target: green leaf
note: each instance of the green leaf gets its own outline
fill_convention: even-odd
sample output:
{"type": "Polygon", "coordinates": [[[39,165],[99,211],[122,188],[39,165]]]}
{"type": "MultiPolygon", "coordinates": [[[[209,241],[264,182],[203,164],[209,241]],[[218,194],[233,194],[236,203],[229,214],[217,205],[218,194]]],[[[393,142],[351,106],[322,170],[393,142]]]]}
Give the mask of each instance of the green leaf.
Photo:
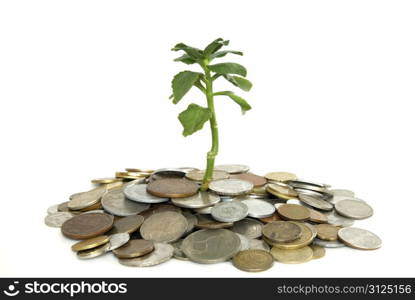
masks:
{"type": "Polygon", "coordinates": [[[246,100],[239,96],[235,94],[231,91],[222,91],[224,92],[220,92],[214,93],[215,96],[224,95],[229,97],[241,107],[242,113],[243,114],[247,111],[251,109],[251,107],[246,100]]]}
{"type": "Polygon", "coordinates": [[[249,91],[252,87],[252,83],[248,80],[242,77],[229,75],[224,75],[225,80],[226,79],[234,85],[240,88],[245,91],[249,91]]]}
{"type": "Polygon", "coordinates": [[[220,49],[225,45],[225,46],[229,44],[229,40],[223,40],[222,38],[218,38],[212,42],[204,49],[203,54],[206,56],[204,57],[208,57],[213,53],[214,53],[220,49]]]}
{"type": "Polygon", "coordinates": [[[183,50],[187,55],[196,60],[204,58],[203,57],[203,51],[197,48],[191,47],[185,44],[181,43],[175,45],[175,47],[170,50],[175,51],[183,50]]]}
{"type": "Polygon", "coordinates": [[[246,69],[242,65],[235,63],[221,63],[217,64],[208,66],[211,71],[221,74],[236,74],[245,77],[247,73],[246,69]]]}
{"type": "Polygon", "coordinates": [[[210,55],[210,59],[218,58],[226,56],[228,54],[233,54],[242,56],[243,54],[242,52],[238,51],[228,50],[224,50],[226,51],[219,51],[210,55]]]}
{"type": "Polygon", "coordinates": [[[173,61],[182,62],[189,65],[192,64],[193,64],[197,61],[195,60],[188,55],[186,54],[183,55],[174,59],[175,60],[173,61]]]}
{"type": "Polygon", "coordinates": [[[202,74],[200,73],[189,71],[184,71],[175,75],[172,81],[173,97],[173,103],[176,104],[180,101],[183,97],[191,88],[197,81],[202,74]]]}
{"type": "Polygon", "coordinates": [[[178,118],[184,128],[182,132],[183,136],[188,136],[201,129],[202,129],[205,122],[210,119],[211,115],[211,111],[207,108],[202,107],[196,104],[192,103],[187,108],[187,109],[179,114],[178,118]]]}

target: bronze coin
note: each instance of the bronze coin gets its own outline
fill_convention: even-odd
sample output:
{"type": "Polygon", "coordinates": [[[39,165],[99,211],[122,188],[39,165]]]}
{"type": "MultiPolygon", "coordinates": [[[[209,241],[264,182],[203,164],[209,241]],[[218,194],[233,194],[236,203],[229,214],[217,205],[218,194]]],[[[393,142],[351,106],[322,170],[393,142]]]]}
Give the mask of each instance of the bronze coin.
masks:
{"type": "Polygon", "coordinates": [[[316,225],[315,227],[317,231],[317,237],[322,240],[330,241],[334,241],[338,239],[338,232],[340,228],[329,224],[318,224],[320,225],[316,225]]]}
{"type": "Polygon", "coordinates": [[[122,217],[114,221],[112,229],[106,234],[110,235],[118,233],[128,233],[130,234],[139,229],[139,228],[144,221],[144,217],[140,215],[131,215],[133,216],[122,217]]]}
{"type": "Polygon", "coordinates": [[[328,220],[327,216],[320,212],[316,210],[309,208],[310,212],[310,216],[309,221],[316,223],[327,223],[328,221],[328,220]]]}
{"type": "Polygon", "coordinates": [[[173,205],[167,204],[153,204],[150,208],[144,211],[139,213],[139,215],[144,217],[144,219],[146,219],[154,214],[167,211],[171,211],[181,213],[182,209],[173,205]]]}
{"type": "Polygon", "coordinates": [[[188,197],[193,195],[197,193],[199,189],[199,185],[192,181],[182,178],[168,178],[164,179],[157,180],[150,182],[147,186],[147,192],[155,196],[162,197],[173,198],[177,198],[188,197]]]}
{"type": "Polygon", "coordinates": [[[302,227],[295,222],[285,221],[277,221],[266,224],[263,228],[262,231],[264,237],[273,242],[278,243],[285,242],[289,242],[297,239],[301,236],[302,232],[302,227]]]}
{"type": "Polygon", "coordinates": [[[276,221],[280,221],[282,220],[278,215],[277,213],[273,214],[272,216],[264,218],[260,218],[259,220],[264,223],[270,223],[276,221]]]}
{"type": "Polygon", "coordinates": [[[105,233],[110,230],[113,224],[114,216],[103,213],[89,213],[75,216],[67,221],[62,225],[61,230],[62,234],[69,238],[82,240],[83,239],[87,239],[104,234],[105,233]]]}
{"type": "Polygon", "coordinates": [[[295,221],[303,221],[308,220],[310,216],[310,212],[309,209],[300,205],[294,204],[283,204],[279,206],[278,205],[277,211],[278,213],[283,219],[295,221]]]}
{"type": "Polygon", "coordinates": [[[225,222],[219,222],[215,220],[209,215],[199,214],[194,215],[197,217],[198,223],[194,225],[196,226],[194,227],[205,229],[215,229],[228,228],[233,226],[233,223],[225,222]]]}
{"type": "Polygon", "coordinates": [[[266,178],[256,175],[252,173],[238,173],[240,174],[235,174],[230,176],[230,178],[232,178],[244,180],[251,182],[254,186],[255,187],[259,187],[264,186],[267,182],[266,178]]]}
{"type": "Polygon", "coordinates": [[[130,258],[139,257],[147,254],[153,251],[154,249],[154,243],[151,241],[146,240],[142,239],[133,239],[135,240],[131,240],[124,245],[119,248],[112,250],[113,253],[119,258],[130,258]]]}

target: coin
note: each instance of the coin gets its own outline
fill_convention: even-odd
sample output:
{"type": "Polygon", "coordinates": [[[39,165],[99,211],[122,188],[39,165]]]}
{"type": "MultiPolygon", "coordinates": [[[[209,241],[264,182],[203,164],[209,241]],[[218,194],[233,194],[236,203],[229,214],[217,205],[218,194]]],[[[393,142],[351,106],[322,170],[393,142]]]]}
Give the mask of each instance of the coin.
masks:
{"type": "Polygon", "coordinates": [[[276,221],[281,221],[282,219],[275,213],[269,217],[261,218],[259,218],[260,221],[264,223],[270,223],[276,221]]]}
{"type": "Polygon", "coordinates": [[[262,199],[251,199],[247,198],[246,200],[242,200],[241,202],[248,206],[248,214],[250,217],[259,218],[263,218],[272,216],[275,212],[275,210],[276,210],[274,206],[268,202],[262,199]]]}
{"type": "Polygon", "coordinates": [[[233,231],[240,234],[252,239],[258,238],[262,236],[262,232],[263,224],[260,222],[256,220],[248,218],[246,218],[242,220],[234,223],[232,228],[230,229],[233,231]]]}
{"type": "Polygon", "coordinates": [[[113,224],[114,218],[113,216],[107,214],[97,213],[90,213],[88,214],[83,214],[75,216],[67,221],[62,225],[61,230],[62,234],[69,238],[76,239],[87,239],[101,235],[110,230],[113,224]]]}
{"type": "Polygon", "coordinates": [[[299,200],[312,207],[316,209],[322,210],[325,211],[331,211],[333,208],[333,204],[324,200],[320,198],[309,195],[304,194],[300,194],[299,196],[299,200]]]}
{"type": "Polygon", "coordinates": [[[99,236],[85,240],[79,242],[75,244],[71,247],[72,251],[76,251],[74,252],[81,251],[91,249],[100,246],[109,242],[109,237],[105,235],[101,235],[103,236],[99,236]]]}
{"type": "Polygon", "coordinates": [[[295,174],[287,172],[270,172],[272,173],[267,173],[265,176],[265,178],[271,181],[284,182],[297,179],[297,177],[295,174]]]}
{"type": "Polygon", "coordinates": [[[377,249],[381,247],[382,243],[381,239],[375,234],[367,230],[359,228],[353,227],[349,227],[347,228],[343,228],[339,230],[338,235],[339,239],[345,244],[350,247],[362,250],[373,250],[377,249]]]}
{"type": "Polygon", "coordinates": [[[188,197],[193,195],[197,193],[199,189],[199,185],[196,183],[186,179],[178,178],[166,178],[150,182],[147,186],[147,192],[155,196],[161,197],[176,198],[188,197]]]}
{"type": "Polygon", "coordinates": [[[115,220],[112,229],[107,233],[110,235],[120,233],[126,233],[130,234],[139,229],[139,228],[144,221],[144,217],[140,215],[133,215],[129,216],[120,218],[117,220],[115,220]]]}
{"type": "Polygon", "coordinates": [[[262,240],[256,239],[249,239],[249,249],[254,249],[268,251],[269,253],[270,249],[270,248],[267,243],[262,240]]]}
{"type": "Polygon", "coordinates": [[[124,169],[128,172],[137,172],[135,173],[139,172],[148,173],[152,173],[155,171],[151,169],[132,168],[126,168],[124,169]]]}
{"type": "Polygon", "coordinates": [[[62,226],[65,222],[75,216],[71,213],[67,212],[56,212],[45,217],[44,221],[46,225],[50,227],[54,227],[58,228],[62,226]]]}
{"type": "Polygon", "coordinates": [[[198,221],[197,217],[189,212],[182,212],[183,216],[186,218],[187,222],[188,225],[184,234],[188,234],[188,233],[192,232],[195,226],[198,222],[198,221]]]}
{"type": "Polygon", "coordinates": [[[354,220],[342,216],[333,211],[330,212],[325,214],[326,215],[328,220],[328,224],[334,225],[335,226],[346,227],[351,226],[354,224],[354,220]]]}
{"type": "Polygon", "coordinates": [[[213,229],[228,228],[233,226],[233,223],[229,222],[219,222],[213,219],[210,215],[198,214],[196,216],[198,220],[198,223],[194,226],[198,228],[209,229],[213,229]]]}
{"type": "Polygon", "coordinates": [[[245,236],[238,233],[234,233],[239,237],[241,243],[239,251],[248,250],[250,245],[250,239],[245,236]]]}
{"type": "Polygon", "coordinates": [[[147,254],[153,251],[154,249],[154,244],[152,241],[141,239],[136,239],[128,241],[125,245],[124,245],[112,251],[117,258],[132,258],[142,256],[147,254]]]}
{"type": "Polygon", "coordinates": [[[313,251],[310,247],[306,246],[301,248],[289,250],[285,249],[279,249],[281,248],[274,247],[271,249],[271,253],[275,260],[276,260],[282,263],[294,264],[307,262],[313,258],[313,251]]]}
{"type": "Polygon", "coordinates": [[[252,272],[259,272],[264,271],[272,267],[274,260],[272,256],[269,252],[261,250],[256,250],[250,249],[252,250],[245,250],[240,252],[233,257],[232,262],[235,267],[243,271],[252,272]]]}
{"type": "Polygon", "coordinates": [[[317,192],[323,192],[323,193],[327,192],[327,188],[328,186],[329,185],[312,182],[300,180],[291,180],[286,183],[288,184],[292,187],[296,189],[298,188],[303,189],[309,190],[317,192]]]}
{"type": "Polygon", "coordinates": [[[330,189],[329,192],[330,193],[335,196],[341,196],[350,197],[354,197],[355,195],[356,194],[352,191],[345,189],[330,189]]]}
{"type": "Polygon", "coordinates": [[[114,215],[119,216],[124,216],[135,215],[149,208],[149,204],[144,204],[135,202],[127,199],[124,194],[122,188],[120,188],[109,191],[103,195],[101,202],[105,210],[114,215]]]}
{"type": "Polygon", "coordinates": [[[100,201],[98,201],[98,202],[92,205],[79,210],[78,212],[87,212],[96,210],[100,210],[102,209],[102,205],[100,201]]]}
{"type": "Polygon", "coordinates": [[[230,174],[245,173],[249,171],[249,166],[237,164],[224,164],[220,165],[216,165],[215,167],[215,170],[224,171],[230,174]]]}
{"type": "Polygon", "coordinates": [[[315,240],[314,238],[313,244],[326,248],[335,248],[344,247],[345,245],[341,242],[337,240],[335,241],[329,241],[321,240],[317,238],[315,240]]]}
{"type": "Polygon", "coordinates": [[[198,214],[210,214],[213,207],[214,206],[210,206],[210,207],[201,208],[195,209],[193,210],[198,214]]]}
{"type": "Polygon", "coordinates": [[[170,211],[181,213],[181,209],[180,208],[173,205],[167,204],[153,204],[150,208],[138,214],[144,217],[144,219],[146,219],[153,215],[161,212],[170,211]]]}
{"type": "Polygon", "coordinates": [[[105,184],[117,182],[121,182],[123,180],[119,178],[98,178],[96,179],[91,180],[91,183],[94,184],[105,184]]]}
{"type": "Polygon", "coordinates": [[[253,184],[252,183],[245,180],[235,179],[224,179],[220,180],[216,180],[209,183],[209,189],[221,195],[226,195],[233,196],[240,195],[244,194],[248,192],[253,188],[253,184]]]}
{"type": "Polygon", "coordinates": [[[325,256],[326,251],[324,247],[312,244],[310,247],[312,249],[313,253],[313,259],[317,259],[321,258],[325,256]]]}
{"type": "Polygon", "coordinates": [[[297,239],[289,242],[282,242],[276,243],[271,241],[265,237],[263,237],[264,241],[268,243],[270,245],[277,248],[284,249],[298,249],[307,246],[312,243],[315,238],[317,234],[316,230],[310,225],[308,224],[298,222],[295,224],[297,224],[302,228],[302,232],[300,238],[297,239]]]}
{"type": "Polygon", "coordinates": [[[250,182],[255,186],[253,187],[259,187],[264,186],[267,182],[266,178],[250,173],[241,173],[239,174],[234,174],[229,177],[231,178],[244,180],[250,182]]]}
{"type": "Polygon", "coordinates": [[[130,200],[142,203],[151,203],[149,204],[165,202],[169,200],[169,198],[167,198],[157,197],[152,195],[147,192],[147,184],[129,184],[127,185],[126,185],[123,191],[125,196],[130,200]]]}
{"type": "Polygon", "coordinates": [[[364,202],[351,199],[346,199],[335,203],[335,208],[337,212],[338,213],[346,217],[358,220],[365,219],[373,215],[373,210],[371,206],[364,202]]]}
{"type": "Polygon", "coordinates": [[[59,204],[55,205],[53,205],[49,207],[48,206],[47,213],[49,215],[59,212],[58,211],[59,204]]]}
{"type": "Polygon", "coordinates": [[[205,192],[203,191],[189,197],[179,198],[173,198],[172,201],[173,204],[181,207],[190,208],[203,208],[215,205],[216,203],[220,202],[221,198],[217,195],[213,193],[209,192],[205,192]]]}
{"type": "Polygon", "coordinates": [[[310,216],[309,221],[317,223],[327,223],[328,221],[328,220],[327,216],[320,212],[310,208],[309,210],[310,212],[310,216]]]}
{"type": "Polygon", "coordinates": [[[100,256],[104,254],[108,251],[109,245],[109,243],[105,243],[107,244],[104,244],[95,248],[90,249],[77,252],[77,257],[81,259],[89,259],[94,258],[100,256]]]}
{"type": "Polygon", "coordinates": [[[172,242],[178,240],[186,231],[188,226],[186,218],[182,214],[175,212],[167,211],[155,214],[146,219],[141,226],[140,231],[141,235],[144,239],[149,240],[156,242],[172,242]]]}
{"type": "Polygon", "coordinates": [[[231,201],[227,202],[217,203],[212,209],[211,214],[214,219],[220,222],[228,222],[232,223],[244,219],[248,214],[248,206],[242,202],[238,201],[231,201]]]}
{"type": "Polygon", "coordinates": [[[295,189],[298,193],[299,194],[312,196],[326,201],[332,202],[333,196],[333,195],[327,192],[318,192],[310,190],[298,188],[295,188],[295,189]]]}
{"type": "Polygon", "coordinates": [[[110,246],[108,250],[109,251],[115,250],[115,249],[119,248],[124,245],[130,240],[130,236],[128,233],[124,232],[125,233],[119,233],[113,234],[109,236],[110,240],[109,241],[110,246]]]}
{"type": "MultiPolygon", "coordinates": [[[[205,170],[191,170],[193,171],[189,171],[186,175],[186,179],[187,178],[194,181],[199,181],[199,182],[203,181],[205,174],[205,170]]],[[[224,171],[214,170],[213,169],[212,176],[212,180],[216,180],[227,179],[230,177],[230,174],[224,171]]]]}
{"type": "Polygon", "coordinates": [[[189,259],[195,262],[207,264],[222,262],[231,258],[240,250],[240,239],[234,232],[224,229],[205,229],[194,232],[185,238],[182,244],[182,249],[183,251],[189,259]]]}
{"type": "Polygon", "coordinates": [[[277,197],[284,199],[290,199],[298,196],[298,194],[295,190],[290,187],[286,187],[271,183],[267,185],[266,190],[270,193],[277,197]]]}
{"type": "Polygon", "coordinates": [[[104,188],[97,188],[89,191],[75,194],[71,196],[71,199],[68,204],[68,208],[72,210],[79,210],[93,205],[100,201],[101,198],[106,191],[106,189],[104,188]]]}
{"type": "Polygon", "coordinates": [[[280,216],[285,219],[290,220],[297,221],[301,221],[308,220],[310,216],[310,210],[305,207],[299,205],[293,204],[283,204],[278,207],[277,211],[280,216]]]}
{"type": "Polygon", "coordinates": [[[189,260],[187,256],[185,254],[181,249],[181,246],[183,242],[183,239],[180,239],[170,244],[174,247],[173,256],[175,258],[181,260],[187,261],[189,260]]]}
{"type": "Polygon", "coordinates": [[[340,228],[329,224],[320,224],[316,226],[315,227],[317,231],[317,237],[322,240],[332,241],[337,240],[337,234],[340,228]]]}
{"type": "Polygon", "coordinates": [[[284,221],[276,221],[267,224],[263,227],[262,232],[265,237],[270,240],[274,242],[287,242],[292,241],[299,238],[302,232],[302,228],[294,222],[284,221]]]}
{"type": "Polygon", "coordinates": [[[141,257],[132,258],[128,259],[119,259],[120,264],[127,266],[136,267],[148,267],[160,264],[165,262],[169,260],[173,255],[174,249],[172,245],[161,243],[154,243],[154,251],[148,254],[141,257]]]}

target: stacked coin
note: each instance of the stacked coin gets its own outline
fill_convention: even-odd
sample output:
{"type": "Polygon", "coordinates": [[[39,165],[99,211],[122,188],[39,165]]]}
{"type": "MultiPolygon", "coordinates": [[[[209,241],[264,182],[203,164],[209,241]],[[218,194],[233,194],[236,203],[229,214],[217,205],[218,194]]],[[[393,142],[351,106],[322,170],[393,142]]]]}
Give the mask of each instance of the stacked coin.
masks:
{"type": "Polygon", "coordinates": [[[127,168],[123,171],[115,173],[115,177],[92,179],[93,189],[70,195],[68,201],[48,207],[45,222],[47,226],[60,228],[65,237],[79,241],[71,247],[79,259],[90,259],[112,252],[122,265],[138,267],[153,266],[167,261],[173,257],[179,260],[207,264],[229,261],[238,269],[249,272],[258,272],[270,269],[276,261],[282,263],[300,263],[323,257],[327,248],[348,247],[364,250],[372,250],[381,247],[381,239],[370,231],[352,226],[354,221],[368,218],[373,215],[372,207],[349,190],[341,189],[331,189],[330,185],[299,179],[295,174],[288,172],[269,172],[264,177],[251,172],[248,166],[240,164],[217,165],[207,191],[199,190],[206,171],[190,167],[168,168],[153,170],[137,168],[127,168]]]}

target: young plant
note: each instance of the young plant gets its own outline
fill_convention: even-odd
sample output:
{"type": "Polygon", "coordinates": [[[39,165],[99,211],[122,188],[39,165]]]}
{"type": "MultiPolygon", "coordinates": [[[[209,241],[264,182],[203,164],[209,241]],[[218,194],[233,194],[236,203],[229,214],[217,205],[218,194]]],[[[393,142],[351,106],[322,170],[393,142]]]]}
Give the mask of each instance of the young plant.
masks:
{"type": "Polygon", "coordinates": [[[249,91],[252,86],[251,82],[245,78],[247,74],[247,70],[240,64],[230,62],[211,64],[214,59],[223,57],[228,54],[243,55],[241,51],[225,50],[221,50],[223,46],[227,46],[230,41],[218,38],[205,47],[204,50],[192,47],[182,43],[177,44],[171,51],[182,51],[185,53],[173,61],[181,62],[189,65],[196,64],[201,67],[203,72],[183,71],[175,75],[172,81],[173,94],[170,98],[174,104],[178,103],[192,87],[196,87],[205,95],[207,102],[207,107],[203,107],[196,104],[192,103],[184,111],[179,114],[178,118],[184,128],[182,134],[186,137],[201,129],[206,121],[210,122],[212,145],[210,150],[207,154],[207,159],[206,168],[201,188],[202,191],[207,189],[212,177],[214,168],[215,158],[218,153],[219,142],[218,131],[214,101],[215,96],[225,96],[237,103],[240,107],[243,114],[252,108],[244,99],[230,91],[222,91],[214,92],[213,88],[213,84],[216,79],[222,78],[244,91],[249,91]]]}

